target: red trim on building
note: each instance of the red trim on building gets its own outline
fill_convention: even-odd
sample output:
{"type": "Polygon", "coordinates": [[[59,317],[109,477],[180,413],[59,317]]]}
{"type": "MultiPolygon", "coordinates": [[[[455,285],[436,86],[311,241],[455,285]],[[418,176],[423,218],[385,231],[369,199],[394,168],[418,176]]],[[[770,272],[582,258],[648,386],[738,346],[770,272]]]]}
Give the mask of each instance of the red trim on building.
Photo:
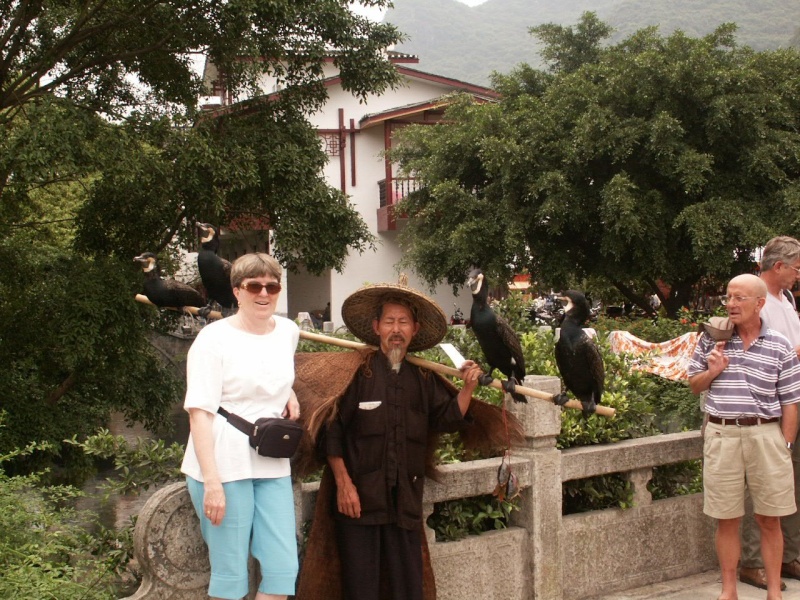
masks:
{"type": "Polygon", "coordinates": [[[346,194],[346,172],[345,157],[346,155],[344,151],[346,143],[346,129],[344,117],[344,108],[338,108],[339,133],[340,153],[339,152],[340,172],[340,188],[343,194],[346,194]]]}
{"type": "Polygon", "coordinates": [[[356,165],[355,142],[356,137],[355,136],[356,131],[355,126],[355,121],[351,117],[349,125],[350,150],[351,164],[351,185],[354,186],[356,185],[356,165]]]}

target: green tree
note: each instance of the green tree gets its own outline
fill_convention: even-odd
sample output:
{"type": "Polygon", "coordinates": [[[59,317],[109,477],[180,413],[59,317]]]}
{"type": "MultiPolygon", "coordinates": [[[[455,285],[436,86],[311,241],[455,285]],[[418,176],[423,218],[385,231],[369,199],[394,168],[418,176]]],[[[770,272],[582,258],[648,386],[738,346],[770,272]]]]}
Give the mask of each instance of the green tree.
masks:
{"type": "MultiPolygon", "coordinates": [[[[288,89],[282,101],[286,106],[312,107],[326,96],[320,76],[326,55],[335,52],[334,62],[340,69],[345,89],[360,95],[384,87],[395,79],[392,70],[382,53],[385,48],[398,40],[397,30],[390,25],[373,23],[350,12],[348,0],[233,0],[228,2],[174,0],[114,0],[64,1],[40,0],[4,2],[0,12],[0,122],[7,123],[32,100],[53,96],[66,98],[89,111],[124,116],[129,109],[163,111],[170,108],[195,107],[203,84],[192,68],[191,53],[205,53],[218,69],[231,93],[257,90],[257,79],[263,72],[278,75],[288,89]]],[[[368,0],[364,5],[385,6],[384,0],[368,0]]]]}
{"type": "MultiPolygon", "coordinates": [[[[179,396],[179,385],[147,343],[147,334],[162,324],[155,312],[132,301],[142,282],[130,258],[145,250],[168,253],[194,235],[190,225],[196,220],[221,223],[244,215],[269,224],[275,233],[278,258],[291,269],[302,265],[314,272],[341,267],[349,250],[363,251],[373,242],[366,227],[343,195],[325,184],[321,174],[325,156],[305,116],[327,99],[322,67],[331,59],[338,69],[345,89],[360,97],[392,86],[398,78],[384,50],[401,37],[392,25],[375,23],[351,13],[347,0],[234,0],[227,2],[96,0],[69,2],[5,2],[0,9],[0,164],[0,343],[0,383],[6,391],[0,405],[8,414],[6,429],[0,432],[0,453],[35,439],[53,442],[50,458],[74,468],[79,454],[60,440],[95,431],[114,409],[152,429],[167,422],[167,409],[179,396]],[[193,68],[192,53],[206,54],[232,97],[252,97],[213,119],[197,113],[198,96],[209,92],[193,68]],[[279,96],[253,97],[264,74],[278,77],[283,90],[279,96]]],[[[49,459],[42,452],[35,458],[18,458],[7,469],[41,468],[49,459]]],[[[386,0],[369,0],[366,4],[385,6],[386,0]]]]}
{"type": "Polygon", "coordinates": [[[598,62],[601,54],[601,43],[609,37],[614,30],[611,26],[599,20],[595,13],[589,12],[584,14],[579,23],[574,27],[566,27],[552,23],[545,24],[530,28],[530,33],[538,38],[543,44],[540,54],[551,72],[569,73],[579,69],[582,65],[598,62]]]}
{"type": "Polygon", "coordinates": [[[796,234],[800,225],[800,135],[800,53],[793,49],[758,53],[734,44],[735,27],[727,24],[705,38],[690,38],[678,32],[664,38],[653,28],[642,30],[619,44],[601,50],[594,59],[571,71],[557,71],[551,79],[521,79],[514,74],[498,80],[500,89],[511,92],[496,106],[456,107],[447,117],[452,125],[407,132],[394,157],[423,180],[428,187],[405,205],[410,218],[404,237],[412,260],[429,280],[462,284],[465,268],[474,262],[493,272],[528,269],[537,280],[559,287],[574,278],[603,277],[626,297],[646,308],[644,297],[657,292],[670,315],[689,302],[694,287],[705,277],[723,279],[751,268],[752,250],[777,233],[796,234]],[[465,163],[486,175],[480,183],[462,177],[465,163]],[[665,298],[655,283],[660,280],[670,286],[672,292],[665,298]],[[458,146],[467,131],[474,137],[469,147],[458,146]],[[447,214],[440,228],[434,222],[447,214]]]}

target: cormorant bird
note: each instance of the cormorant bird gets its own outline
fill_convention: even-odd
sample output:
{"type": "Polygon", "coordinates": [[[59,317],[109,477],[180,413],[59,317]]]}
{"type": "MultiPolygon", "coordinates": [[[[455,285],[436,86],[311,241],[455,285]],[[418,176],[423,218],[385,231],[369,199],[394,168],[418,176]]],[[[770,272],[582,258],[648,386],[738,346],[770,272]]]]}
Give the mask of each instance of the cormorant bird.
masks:
{"type": "Polygon", "coordinates": [[[470,272],[468,282],[473,299],[470,315],[470,323],[488,363],[488,374],[496,368],[506,376],[507,381],[504,387],[516,402],[527,402],[526,396],[514,392],[515,385],[523,381],[525,374],[525,367],[521,344],[514,331],[505,319],[495,314],[488,304],[488,282],[480,269],[475,269],[470,272]]]}
{"type": "MultiPolygon", "coordinates": [[[[604,364],[599,349],[582,329],[590,314],[590,307],[583,293],[575,290],[569,290],[563,293],[561,299],[567,302],[564,317],[561,324],[560,336],[555,346],[555,356],[557,365],[567,390],[573,393],[583,406],[584,416],[594,412],[601,399],[604,387],[604,364]]],[[[559,394],[555,403],[563,405],[568,399],[566,394],[559,394]]]]}
{"type": "Polygon", "coordinates": [[[185,306],[204,307],[206,303],[199,292],[187,284],[171,279],[162,279],[156,255],[150,252],[146,252],[134,258],[134,262],[139,262],[145,275],[144,294],[154,305],[161,307],[171,307],[180,309],[185,306]]]}
{"type": "Polygon", "coordinates": [[[198,223],[197,228],[200,236],[201,248],[198,254],[197,263],[200,276],[210,301],[215,301],[224,309],[235,309],[237,304],[230,281],[231,263],[217,255],[220,243],[218,228],[206,223],[198,223]]]}

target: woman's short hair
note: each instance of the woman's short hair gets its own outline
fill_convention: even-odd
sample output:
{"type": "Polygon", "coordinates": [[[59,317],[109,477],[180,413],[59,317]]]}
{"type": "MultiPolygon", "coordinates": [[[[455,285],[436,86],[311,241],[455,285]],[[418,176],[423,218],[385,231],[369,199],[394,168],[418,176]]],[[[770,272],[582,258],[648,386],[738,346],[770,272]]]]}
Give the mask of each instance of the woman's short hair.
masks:
{"type": "Polygon", "coordinates": [[[800,257],[800,242],[794,238],[789,236],[779,236],[770,240],[763,249],[760,267],[762,272],[769,271],[779,261],[784,263],[793,265],[800,257]]]}
{"type": "Polygon", "coordinates": [[[241,256],[235,260],[232,265],[230,279],[233,287],[237,289],[245,279],[271,276],[280,282],[282,274],[282,268],[278,262],[271,256],[265,253],[250,253],[241,256]]]}

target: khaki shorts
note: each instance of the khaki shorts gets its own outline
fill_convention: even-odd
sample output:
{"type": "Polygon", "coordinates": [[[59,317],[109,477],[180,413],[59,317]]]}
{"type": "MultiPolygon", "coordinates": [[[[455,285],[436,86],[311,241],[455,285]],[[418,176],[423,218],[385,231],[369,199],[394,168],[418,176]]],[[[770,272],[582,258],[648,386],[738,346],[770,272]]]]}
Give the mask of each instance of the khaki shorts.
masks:
{"type": "Polygon", "coordinates": [[[766,516],[785,516],[795,513],[794,482],[791,451],[786,448],[786,443],[778,422],[760,425],[746,426],[707,424],[704,435],[704,458],[703,473],[705,514],[718,519],[732,519],[744,516],[745,487],[749,489],[753,502],[755,514],[766,516]]]}

